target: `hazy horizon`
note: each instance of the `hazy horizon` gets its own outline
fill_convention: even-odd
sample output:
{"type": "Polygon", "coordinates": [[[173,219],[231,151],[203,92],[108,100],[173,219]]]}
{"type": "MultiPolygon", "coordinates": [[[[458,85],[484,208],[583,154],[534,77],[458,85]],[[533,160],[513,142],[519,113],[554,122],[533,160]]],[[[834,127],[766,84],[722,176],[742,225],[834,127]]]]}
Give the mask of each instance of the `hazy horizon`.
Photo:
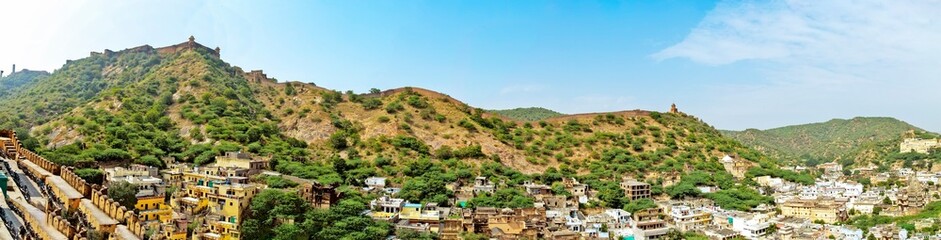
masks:
{"type": "Polygon", "coordinates": [[[941,5],[924,2],[847,2],[781,1],[759,2],[739,1],[551,2],[368,2],[300,2],[280,5],[243,2],[123,2],[115,3],[76,1],[51,4],[41,2],[3,3],[10,14],[0,15],[0,20],[11,24],[0,47],[0,67],[8,76],[11,63],[22,69],[51,71],[69,60],[86,57],[89,51],[118,50],[146,44],[157,47],[183,42],[191,35],[207,47],[221,47],[222,59],[247,70],[260,69],[281,81],[312,82],[325,88],[365,92],[370,88],[422,87],[448,94],[475,107],[490,109],[541,107],[569,114],[640,109],[666,111],[672,103],[719,129],[740,130],[751,128],[763,129],[863,116],[892,117],[936,133],[941,129],[941,112],[929,110],[941,101],[938,61],[941,49],[936,43],[940,36],[941,5]]]}

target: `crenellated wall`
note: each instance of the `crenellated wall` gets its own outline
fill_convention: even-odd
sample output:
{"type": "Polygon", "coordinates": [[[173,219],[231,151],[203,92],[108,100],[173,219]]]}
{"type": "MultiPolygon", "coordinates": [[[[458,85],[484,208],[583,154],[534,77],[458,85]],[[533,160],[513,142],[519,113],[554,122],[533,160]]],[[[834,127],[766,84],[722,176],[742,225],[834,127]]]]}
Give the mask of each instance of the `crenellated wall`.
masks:
{"type": "Polygon", "coordinates": [[[178,44],[165,47],[157,48],[156,51],[161,54],[172,54],[192,49],[203,49],[209,53],[219,59],[221,49],[217,47],[216,49],[212,49],[195,42],[195,38],[191,36],[188,41],[178,44]]]}
{"type": "Polygon", "coordinates": [[[96,184],[91,184],[74,173],[74,168],[72,167],[62,166],[61,168],[60,175],[68,184],[74,188],[86,198],[90,198],[93,189],[101,188],[96,184]]]}
{"type": "MultiPolygon", "coordinates": [[[[23,159],[54,175],[58,175],[66,182],[68,186],[55,186],[60,189],[73,188],[91,203],[93,209],[78,208],[90,222],[99,222],[97,218],[89,213],[99,210],[109,217],[116,221],[119,225],[123,223],[137,238],[143,239],[146,228],[135,212],[129,210],[107,195],[107,188],[94,184],[89,183],[74,173],[74,168],[66,166],[61,166],[44,158],[37,154],[22,147],[14,131],[0,128],[0,137],[8,138],[0,141],[0,146],[5,153],[18,161],[23,159]]],[[[23,215],[31,232],[37,235],[42,239],[61,239],[56,234],[65,235],[67,239],[84,240],[82,236],[86,230],[82,228],[73,226],[64,218],[57,214],[58,210],[46,209],[44,216],[38,216],[35,207],[30,206],[21,200],[11,201],[14,209],[23,215]],[[57,233],[51,233],[45,230],[44,227],[51,227],[59,231],[57,233]],[[44,222],[36,217],[43,217],[44,222]]],[[[113,232],[114,226],[107,228],[113,232]]],[[[37,179],[42,181],[47,179],[37,179]]]]}
{"type": "Polygon", "coordinates": [[[63,234],[69,238],[73,238],[78,232],[76,227],[72,226],[68,221],[59,215],[51,214],[47,212],[46,224],[53,227],[63,234]]]}
{"type": "Polygon", "coordinates": [[[8,203],[12,206],[12,210],[17,213],[22,217],[26,224],[27,229],[31,235],[37,236],[41,239],[57,239],[65,240],[73,237],[75,233],[74,228],[70,227],[67,222],[63,224],[61,217],[57,219],[49,220],[48,215],[41,210],[20,199],[13,200],[7,199],[8,203]],[[51,227],[54,229],[47,229],[47,227],[51,227]],[[66,233],[69,233],[73,235],[67,235],[66,233]],[[47,224],[52,222],[55,224],[47,224]]]}
{"type": "Polygon", "coordinates": [[[23,156],[27,160],[39,166],[53,174],[58,175],[60,170],[59,165],[47,160],[39,155],[33,152],[23,148],[19,148],[18,152],[20,156],[23,156]]]}
{"type": "Polygon", "coordinates": [[[138,216],[134,214],[130,214],[126,219],[126,225],[131,232],[135,235],[140,238],[143,238],[146,230],[146,227],[144,226],[142,221],[140,221],[138,216]]]}
{"type": "MultiPolygon", "coordinates": [[[[10,141],[7,143],[11,145],[15,148],[13,154],[15,154],[19,152],[20,148],[20,142],[19,142],[15,131],[4,129],[5,130],[0,130],[0,137],[5,137],[10,139],[5,141],[10,141]]],[[[15,159],[16,159],[16,156],[9,156],[11,157],[15,159]]]]}
{"type": "Polygon", "coordinates": [[[96,206],[103,211],[110,217],[120,222],[124,221],[124,215],[128,210],[122,206],[116,201],[111,198],[104,193],[103,190],[93,190],[91,200],[94,204],[96,206]]]}

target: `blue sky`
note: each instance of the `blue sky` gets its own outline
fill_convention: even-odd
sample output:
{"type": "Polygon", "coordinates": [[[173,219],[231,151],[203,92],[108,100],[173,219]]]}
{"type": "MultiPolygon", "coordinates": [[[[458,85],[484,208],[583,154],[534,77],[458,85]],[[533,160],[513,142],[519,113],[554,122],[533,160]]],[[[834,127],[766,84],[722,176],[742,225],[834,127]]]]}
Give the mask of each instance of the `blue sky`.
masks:
{"type": "Polygon", "coordinates": [[[423,87],[443,92],[478,107],[492,109],[539,106],[567,113],[598,112],[634,109],[667,110],[671,103],[717,127],[725,129],[766,128],[857,116],[892,116],[931,130],[941,130],[939,65],[941,30],[939,5],[928,2],[806,1],[335,1],[275,2],[219,1],[117,2],[92,1],[1,3],[0,22],[8,23],[0,40],[0,67],[8,72],[14,62],[21,68],[52,70],[61,66],[66,60],[86,57],[89,51],[116,50],[142,45],[163,46],[185,41],[192,34],[204,45],[221,47],[223,59],[245,69],[261,69],[279,80],[311,82],[328,88],[363,92],[373,87],[384,89],[405,86],[423,87]]]}

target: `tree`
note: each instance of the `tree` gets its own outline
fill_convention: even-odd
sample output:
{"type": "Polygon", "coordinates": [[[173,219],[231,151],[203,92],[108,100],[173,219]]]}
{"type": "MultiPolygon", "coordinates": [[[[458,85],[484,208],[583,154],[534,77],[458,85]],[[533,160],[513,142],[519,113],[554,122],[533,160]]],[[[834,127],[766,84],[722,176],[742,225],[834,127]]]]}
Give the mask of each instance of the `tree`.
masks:
{"type": "Polygon", "coordinates": [[[695,187],[692,183],[684,183],[686,182],[674,185],[666,188],[667,193],[674,199],[679,199],[689,197],[698,197],[701,193],[699,189],[695,187]]]}
{"type": "Polygon", "coordinates": [[[294,187],[298,185],[298,183],[288,180],[279,176],[270,176],[265,179],[266,183],[269,187],[276,188],[289,188],[294,187]]]}
{"type": "Polygon", "coordinates": [[[347,148],[348,146],[347,136],[346,132],[342,130],[339,130],[335,132],[329,137],[329,143],[330,141],[332,147],[337,150],[342,150],[347,148]]]}
{"type": "Polygon", "coordinates": [[[151,166],[158,167],[163,167],[164,163],[159,159],[155,156],[151,155],[146,155],[148,156],[143,156],[135,160],[135,163],[151,166]]]}
{"type": "Polygon", "coordinates": [[[362,105],[364,109],[369,110],[379,109],[383,105],[381,100],[380,100],[376,98],[365,98],[367,99],[361,101],[361,105],[362,105]]]}
{"type": "Polygon", "coordinates": [[[296,94],[296,91],[292,83],[287,83],[285,87],[285,94],[289,96],[292,96],[296,94]]]}
{"type": "Polygon", "coordinates": [[[632,201],[631,201],[627,204],[624,205],[624,210],[628,212],[634,213],[638,211],[656,207],[656,203],[649,199],[643,198],[645,199],[640,199],[632,201]]]}
{"type": "Polygon", "coordinates": [[[111,185],[107,190],[107,194],[113,199],[128,209],[134,209],[137,201],[136,195],[138,192],[138,186],[134,184],[124,181],[119,181],[111,184],[111,185]]]}
{"type": "Polygon", "coordinates": [[[461,234],[461,238],[464,240],[487,240],[490,238],[483,234],[482,234],[467,232],[462,232],[461,234]]]}
{"type": "Polygon", "coordinates": [[[599,189],[598,198],[603,202],[606,207],[613,208],[621,208],[623,205],[623,200],[625,197],[624,191],[615,183],[611,184],[610,182],[599,189]]]}
{"type": "Polygon", "coordinates": [[[309,239],[309,237],[305,234],[304,230],[300,228],[294,224],[284,224],[277,226],[274,230],[275,236],[271,239],[278,240],[300,240],[309,239]]]}
{"type": "Polygon", "coordinates": [[[378,94],[382,91],[380,89],[376,88],[370,88],[369,91],[370,94],[378,94]]]}
{"type": "Polygon", "coordinates": [[[561,182],[555,182],[551,185],[551,189],[553,193],[553,194],[566,196],[570,196],[572,195],[571,193],[567,191],[563,183],[561,182]]]}
{"type": "Polygon", "coordinates": [[[475,197],[470,200],[471,205],[478,207],[516,208],[527,208],[532,207],[534,202],[532,198],[526,197],[528,196],[519,189],[507,188],[497,190],[492,194],[482,194],[475,197]]]}
{"type": "Polygon", "coordinates": [[[427,232],[420,232],[412,230],[404,229],[396,232],[396,235],[400,238],[406,240],[431,240],[435,239],[435,236],[427,232]]]}
{"type": "Polygon", "coordinates": [[[97,169],[87,168],[83,168],[85,169],[78,169],[74,171],[74,173],[87,182],[91,184],[102,184],[103,180],[103,174],[101,170],[97,169]]]}
{"type": "Polygon", "coordinates": [[[448,199],[452,192],[445,187],[445,183],[443,180],[436,177],[426,177],[427,175],[421,176],[407,180],[398,194],[398,197],[414,202],[435,202],[442,205],[447,205],[448,199]]]}
{"type": "Polygon", "coordinates": [[[283,192],[278,190],[266,189],[257,194],[253,199],[249,207],[251,215],[243,223],[243,229],[244,237],[248,239],[269,239],[273,236],[277,236],[281,239],[297,239],[291,237],[298,236],[306,236],[302,229],[296,226],[287,226],[275,228],[275,224],[278,219],[291,219],[296,223],[304,221],[305,213],[310,209],[310,205],[303,200],[294,192],[283,192]],[[286,232],[278,232],[282,230],[286,232]]]}

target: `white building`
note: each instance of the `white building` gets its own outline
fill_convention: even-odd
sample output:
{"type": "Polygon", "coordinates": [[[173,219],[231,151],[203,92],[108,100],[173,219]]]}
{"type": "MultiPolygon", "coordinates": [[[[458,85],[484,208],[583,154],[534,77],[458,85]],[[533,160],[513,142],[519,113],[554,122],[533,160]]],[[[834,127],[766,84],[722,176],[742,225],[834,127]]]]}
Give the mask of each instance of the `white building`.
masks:
{"type": "Polygon", "coordinates": [[[834,234],[837,239],[850,240],[861,240],[865,239],[864,235],[862,230],[851,226],[840,226],[832,225],[830,232],[834,234]]]}
{"type": "Polygon", "coordinates": [[[819,194],[818,189],[816,186],[806,186],[801,189],[800,198],[805,199],[814,199],[818,198],[819,194]]]}
{"type": "Polygon", "coordinates": [[[916,180],[920,182],[925,183],[932,182],[930,183],[938,184],[939,180],[939,173],[917,172],[916,176],[916,180]]]}
{"type": "Polygon", "coordinates": [[[732,226],[732,230],[737,232],[744,237],[750,239],[754,239],[762,236],[767,233],[768,229],[771,225],[766,215],[762,214],[750,215],[752,214],[740,214],[736,216],[731,216],[732,226]]]}
{"type": "Polygon", "coordinates": [[[370,177],[365,180],[365,184],[367,187],[374,188],[382,188],[386,186],[386,178],[382,177],[370,177]]]}
{"type": "Polygon", "coordinates": [[[624,228],[629,227],[632,220],[630,213],[621,209],[606,209],[604,213],[613,218],[615,224],[608,226],[610,228],[624,228]]]}

